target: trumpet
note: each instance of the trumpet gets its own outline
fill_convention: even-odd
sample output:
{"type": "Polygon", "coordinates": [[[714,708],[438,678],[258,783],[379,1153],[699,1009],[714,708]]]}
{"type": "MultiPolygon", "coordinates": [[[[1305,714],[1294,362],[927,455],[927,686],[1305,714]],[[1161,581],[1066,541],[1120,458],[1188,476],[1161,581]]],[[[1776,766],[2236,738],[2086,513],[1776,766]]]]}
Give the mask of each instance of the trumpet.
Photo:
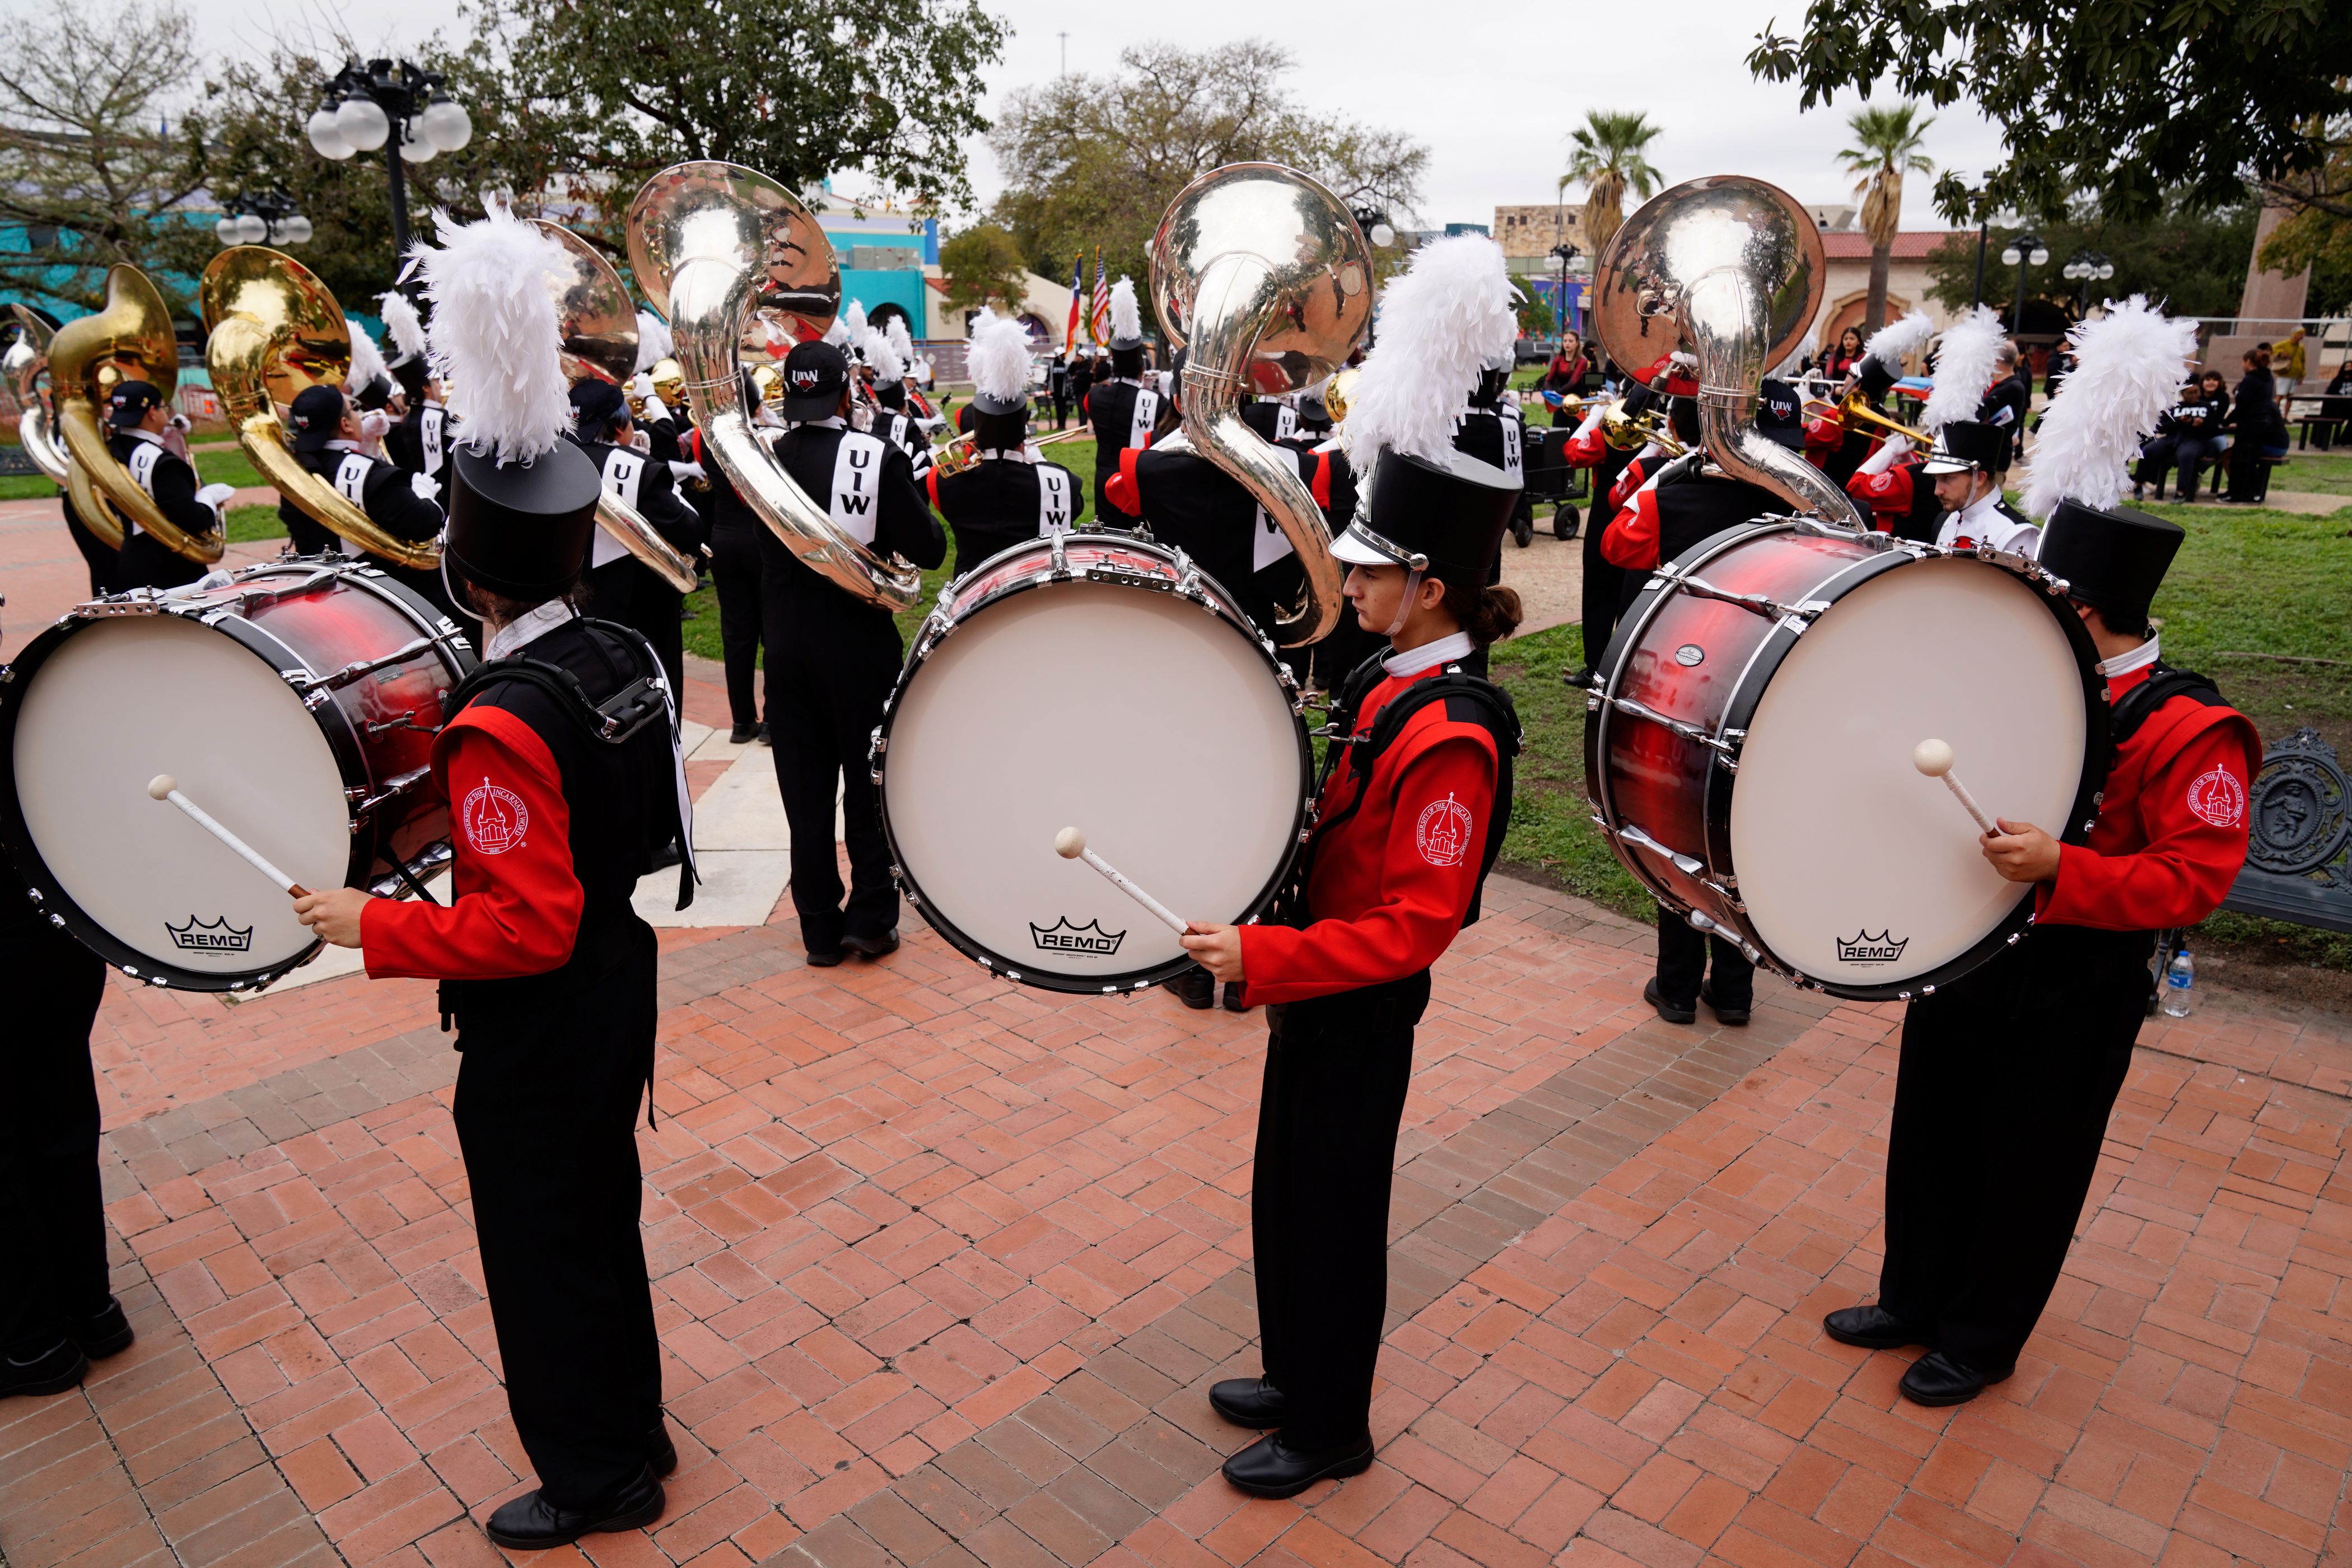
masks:
{"type": "MultiPolygon", "coordinates": [[[[979,459],[973,433],[966,432],[938,447],[933,452],[932,466],[941,474],[955,474],[970,468],[979,459]]],[[[1082,425],[1076,427],[1050,434],[1025,443],[1030,447],[1040,448],[1058,443],[1093,437],[1091,426],[1082,425]]]]}
{"type": "Polygon", "coordinates": [[[1678,458],[1687,453],[1687,446],[1673,433],[1668,418],[1655,408],[1627,415],[1621,402],[1611,403],[1601,427],[1605,445],[1618,451],[1637,451],[1646,445],[1654,444],[1670,456],[1678,458]]]}
{"type": "Polygon", "coordinates": [[[1904,424],[1869,405],[1858,391],[1849,391],[1842,401],[1833,402],[1827,398],[1814,397],[1805,399],[1803,408],[1809,417],[1817,410],[1837,418],[1845,433],[1864,432],[1874,434],[1881,438],[1899,435],[1908,439],[1915,448],[1924,450],[1933,446],[1933,437],[1924,431],[1904,424]]]}

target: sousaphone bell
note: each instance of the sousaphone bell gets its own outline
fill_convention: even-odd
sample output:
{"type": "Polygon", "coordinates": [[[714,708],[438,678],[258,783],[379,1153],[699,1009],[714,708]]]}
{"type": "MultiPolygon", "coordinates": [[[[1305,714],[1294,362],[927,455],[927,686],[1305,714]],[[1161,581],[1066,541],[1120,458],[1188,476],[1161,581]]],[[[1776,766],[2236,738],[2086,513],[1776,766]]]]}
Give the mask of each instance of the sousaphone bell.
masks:
{"type": "Polygon", "coordinates": [[[74,463],[58,433],[50,397],[55,384],[49,381],[49,351],[55,329],[50,321],[23,303],[11,305],[19,335],[0,360],[0,377],[5,377],[19,408],[19,438],[26,456],[42,476],[68,491],[73,510],[93,535],[110,549],[119,549],[124,534],[118,515],[99,501],[87,475],[74,463]]]}

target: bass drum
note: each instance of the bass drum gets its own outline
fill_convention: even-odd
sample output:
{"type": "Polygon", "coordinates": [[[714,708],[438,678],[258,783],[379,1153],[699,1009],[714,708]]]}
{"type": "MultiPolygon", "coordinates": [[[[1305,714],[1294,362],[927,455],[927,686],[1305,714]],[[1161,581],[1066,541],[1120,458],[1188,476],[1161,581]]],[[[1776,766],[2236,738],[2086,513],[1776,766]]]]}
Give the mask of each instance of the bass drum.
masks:
{"type": "Polygon", "coordinates": [[[293,918],[289,897],[177,809],[148,797],[149,780],[170,773],[191,799],[308,889],[358,885],[385,895],[414,888],[449,861],[447,811],[429,791],[429,754],[444,697],[477,662],[461,630],[417,595],[365,564],[305,560],[221,572],[169,594],[141,593],[79,605],[36,639],[0,677],[0,843],[51,920],[136,980],[197,991],[244,992],[268,984],[317,952],[319,941],[293,918]]]}
{"type": "Polygon", "coordinates": [[[1909,999],[1960,976],[2019,939],[2032,919],[2032,889],[2002,879],[1983,858],[1975,826],[1940,780],[1919,774],[1910,758],[1918,741],[1938,737],[1954,746],[1957,773],[1990,816],[2035,823],[2068,843],[2083,843],[2094,819],[2108,757],[2107,699],[2095,648],[2055,578],[2023,558],[1947,549],[1774,518],[1715,535],[1652,576],[1599,664],[1588,697],[1585,763],[1595,815],[1627,869],[1692,925],[1735,941],[1753,962],[1814,988],[1857,1000],[1909,999]]]}
{"type": "Polygon", "coordinates": [[[1109,993],[1166,981],[1190,963],[1173,931],[1084,862],[1055,854],[1055,834],[1076,825],[1101,857],[1183,918],[1245,922],[1271,901],[1303,837],[1311,800],[1311,756],[1297,686],[1235,601],[1179,552],[1106,535],[1055,536],[1004,551],[949,586],[920,633],[874,738],[873,771],[897,876],[908,900],[953,946],[1011,980],[1059,992],[1109,993]]]}

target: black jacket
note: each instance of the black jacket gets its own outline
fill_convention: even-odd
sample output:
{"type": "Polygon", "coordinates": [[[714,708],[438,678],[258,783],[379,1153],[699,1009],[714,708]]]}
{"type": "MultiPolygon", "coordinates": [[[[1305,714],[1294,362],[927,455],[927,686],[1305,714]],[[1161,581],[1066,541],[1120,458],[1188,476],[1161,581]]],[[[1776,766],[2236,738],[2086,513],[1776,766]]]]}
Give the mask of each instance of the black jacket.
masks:
{"type": "Polygon", "coordinates": [[[1099,522],[1137,521],[1107,502],[1105,488],[1110,476],[1119,470],[1119,454],[1131,447],[1140,447],[1174,426],[1177,416],[1171,400],[1131,381],[1113,380],[1096,383],[1086,395],[1086,413],[1097,438],[1094,508],[1099,522]],[[1138,401],[1148,395],[1152,401],[1149,417],[1140,421],[1146,429],[1138,432],[1138,401]]]}
{"type": "MultiPolygon", "coordinates": [[[[1786,509],[1786,502],[1771,491],[1730,477],[1686,468],[1662,479],[1654,494],[1659,521],[1658,562],[1669,563],[1693,546],[1724,530],[1786,509]]],[[[1629,611],[1651,574],[1628,571],[1621,595],[1621,611],[1629,611]]]]}
{"type": "Polygon", "coordinates": [[[2262,446],[2284,446],[2287,437],[2286,426],[2276,401],[2273,373],[2257,367],[2243,376],[2234,392],[2234,406],[2226,423],[2241,441],[2262,446]]]}
{"type": "MultiPolygon", "coordinates": [[[[1234,596],[1261,631],[1272,636],[1278,612],[1295,594],[1303,571],[1276,526],[1241,482],[1195,452],[1145,449],[1122,455],[1121,463],[1154,539],[1162,545],[1181,550],[1234,596]],[[1270,556],[1263,569],[1255,563],[1270,556]]],[[[1321,501],[1328,485],[1317,483],[1321,457],[1311,448],[1287,442],[1276,447],[1297,462],[1302,479],[1321,501]]]]}
{"type": "Polygon", "coordinates": [[[446,510],[450,473],[447,451],[451,431],[445,408],[419,400],[412,404],[400,421],[383,434],[383,452],[394,464],[410,472],[434,479],[438,493],[438,504],[446,510]]]}
{"type": "MultiPolygon", "coordinates": [[[[158,443],[119,432],[109,434],[108,450],[136,479],[169,521],[185,532],[201,538],[217,533],[222,521],[208,504],[195,499],[200,481],[192,465],[158,443]]],[[[122,524],[123,539],[110,584],[116,592],[138,586],[172,587],[195,581],[206,568],[174,553],[125,519],[108,502],[122,524]]]]}
{"type": "MultiPolygon", "coordinates": [[[[943,563],[947,538],[915,479],[908,455],[881,438],[835,424],[814,423],[794,426],[779,437],[772,450],[786,471],[816,505],[826,510],[837,526],[886,560],[896,553],[927,571],[943,563]]],[[[850,595],[805,564],[771,531],[761,527],[759,537],[770,636],[782,632],[794,656],[819,661],[836,657],[852,639],[887,637],[891,648],[899,645],[889,611],[850,595]]]]}
{"type": "MultiPolygon", "coordinates": [[[[393,537],[408,542],[428,541],[439,536],[445,517],[439,506],[415,494],[409,470],[362,453],[337,448],[297,455],[302,467],[362,509],[371,521],[393,537]]],[[[358,553],[289,500],[280,500],[279,516],[302,553],[358,553]]]]}
{"type": "Polygon", "coordinates": [[[1080,504],[1076,474],[1061,465],[1042,461],[1034,463],[1016,458],[985,458],[959,472],[945,475],[933,468],[926,478],[927,491],[954,536],[956,573],[960,575],[1003,551],[1043,536],[1056,524],[1065,529],[1076,527],[1080,504]]]}
{"type": "Polygon", "coordinates": [[[2013,439],[2023,424],[2031,405],[2031,386],[2022,379],[2024,373],[2021,367],[2010,376],[1993,384],[1980,399],[1977,417],[1979,422],[2000,426],[2010,431],[2013,439]]]}
{"type": "Polygon", "coordinates": [[[622,498],[645,518],[664,539],[690,559],[699,560],[701,547],[708,542],[709,531],[700,515],[679,496],[675,478],[666,461],[607,441],[575,441],[596,463],[609,490],[619,481],[622,498]],[[614,462],[622,458],[618,473],[614,462]]]}

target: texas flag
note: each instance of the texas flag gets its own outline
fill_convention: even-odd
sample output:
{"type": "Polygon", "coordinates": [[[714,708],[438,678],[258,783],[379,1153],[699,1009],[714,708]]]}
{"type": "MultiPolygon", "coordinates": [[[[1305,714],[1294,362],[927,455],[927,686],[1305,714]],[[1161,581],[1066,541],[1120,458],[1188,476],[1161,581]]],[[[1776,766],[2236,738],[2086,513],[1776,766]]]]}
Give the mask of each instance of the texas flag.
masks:
{"type": "Polygon", "coordinates": [[[1076,333],[1079,326],[1083,295],[1083,253],[1079,258],[1074,260],[1072,283],[1070,287],[1071,300],[1066,333],[1066,353],[1075,353],[1076,333]]]}

